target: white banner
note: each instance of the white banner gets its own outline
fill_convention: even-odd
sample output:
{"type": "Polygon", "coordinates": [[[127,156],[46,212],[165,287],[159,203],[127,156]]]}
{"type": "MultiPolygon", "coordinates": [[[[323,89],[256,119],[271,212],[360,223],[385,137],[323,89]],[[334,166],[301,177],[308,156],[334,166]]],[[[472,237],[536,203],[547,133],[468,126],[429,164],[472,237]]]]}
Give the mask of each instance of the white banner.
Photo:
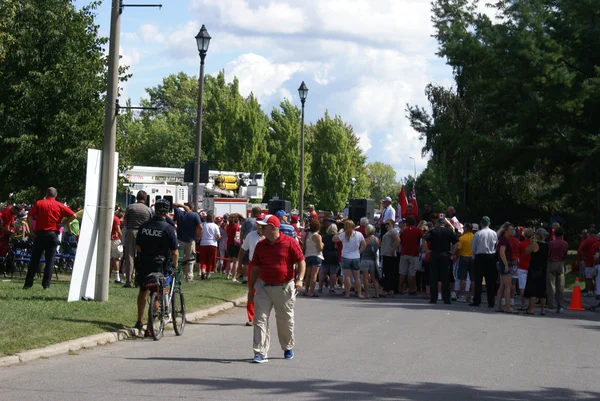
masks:
{"type": "MultiPolygon", "coordinates": [[[[98,228],[97,219],[101,179],[101,165],[102,151],[95,149],[88,149],[86,179],[85,201],[79,239],[70,286],[68,298],[68,302],[81,300],[82,298],[93,299],[95,287],[98,237],[98,228]]],[[[118,153],[115,153],[114,193],[110,195],[114,205],[116,198],[117,177],[118,169],[118,153]]]]}

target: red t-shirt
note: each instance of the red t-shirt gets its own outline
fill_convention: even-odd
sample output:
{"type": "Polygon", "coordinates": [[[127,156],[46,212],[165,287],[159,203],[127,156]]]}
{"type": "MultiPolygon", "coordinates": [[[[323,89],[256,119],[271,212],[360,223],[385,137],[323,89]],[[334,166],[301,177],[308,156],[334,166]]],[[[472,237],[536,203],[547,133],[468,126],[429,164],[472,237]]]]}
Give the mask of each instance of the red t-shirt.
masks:
{"type": "Polygon", "coordinates": [[[581,244],[578,249],[579,260],[583,259],[585,263],[585,267],[594,267],[594,249],[593,247],[596,242],[598,242],[598,238],[594,235],[583,240],[581,244]]]}
{"type": "Polygon", "coordinates": [[[501,246],[505,246],[506,247],[505,254],[507,262],[512,262],[513,258],[513,253],[511,243],[508,238],[504,235],[502,235],[498,240],[497,251],[498,249],[498,261],[502,263],[502,260],[500,254],[500,250],[501,246]]]}
{"type": "Polygon", "coordinates": [[[518,268],[522,270],[528,270],[529,268],[530,261],[531,257],[531,255],[525,255],[525,249],[530,245],[531,241],[526,239],[518,244],[518,256],[519,260],[518,264],[518,268]]]}
{"type": "Polygon", "coordinates": [[[11,206],[8,206],[0,212],[0,216],[2,219],[2,227],[4,227],[10,229],[10,227],[14,222],[14,216],[11,210],[11,206]]]}
{"type": "Polygon", "coordinates": [[[509,240],[511,245],[512,251],[512,259],[513,261],[518,260],[519,256],[519,247],[520,243],[519,239],[513,236],[509,240]]]}
{"type": "Polygon", "coordinates": [[[422,230],[414,226],[408,226],[400,233],[401,245],[401,256],[419,256],[420,252],[420,240],[424,234],[422,230]]]}
{"type": "Polygon", "coordinates": [[[293,265],[305,259],[302,251],[297,241],[291,237],[281,234],[278,239],[274,244],[267,240],[260,241],[256,246],[253,256],[253,266],[260,266],[259,274],[259,278],[268,284],[283,284],[294,279],[294,270],[293,265]]]}
{"type": "Polygon", "coordinates": [[[226,229],[227,237],[227,245],[233,245],[235,242],[235,235],[238,230],[239,232],[240,227],[238,223],[232,225],[231,224],[227,225],[226,229]]]}
{"type": "Polygon", "coordinates": [[[59,231],[59,225],[63,218],[69,218],[75,215],[73,211],[62,203],[58,202],[53,198],[45,198],[47,199],[40,200],[36,202],[29,212],[30,216],[35,217],[36,221],[35,228],[36,231],[59,231]]]}
{"type": "Polygon", "coordinates": [[[365,239],[366,237],[366,226],[358,226],[360,227],[356,228],[356,231],[361,233],[365,239]]]}
{"type": "Polygon", "coordinates": [[[119,228],[121,224],[121,220],[115,215],[113,219],[113,221],[111,233],[111,240],[119,240],[118,231],[117,229],[119,228]]]}

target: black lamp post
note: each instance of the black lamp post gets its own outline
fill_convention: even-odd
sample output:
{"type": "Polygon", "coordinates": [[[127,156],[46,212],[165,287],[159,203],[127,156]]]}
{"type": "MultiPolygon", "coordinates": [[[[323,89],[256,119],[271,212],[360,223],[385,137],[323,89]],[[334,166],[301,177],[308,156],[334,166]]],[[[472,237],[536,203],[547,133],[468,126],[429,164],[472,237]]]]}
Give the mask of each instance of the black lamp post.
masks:
{"type": "Polygon", "coordinates": [[[198,198],[201,157],[202,127],[202,114],[203,92],[204,62],[209,46],[211,38],[203,24],[195,38],[196,40],[201,62],[200,65],[199,88],[198,95],[198,104],[196,128],[196,142],[194,163],[193,192],[192,198],[196,211],[198,208],[198,198]]]}
{"type": "Polygon", "coordinates": [[[300,169],[300,185],[299,208],[299,214],[301,217],[304,210],[304,110],[306,98],[309,90],[304,82],[304,80],[298,90],[302,106],[301,129],[300,169]]]}
{"type": "Polygon", "coordinates": [[[352,177],[350,180],[351,190],[350,199],[353,199],[353,190],[356,182],[356,178],[352,177]]]}
{"type": "Polygon", "coordinates": [[[285,199],[285,195],[284,197],[285,191],[284,193],[286,184],[283,180],[281,183],[282,191],[282,199],[285,199]]]}

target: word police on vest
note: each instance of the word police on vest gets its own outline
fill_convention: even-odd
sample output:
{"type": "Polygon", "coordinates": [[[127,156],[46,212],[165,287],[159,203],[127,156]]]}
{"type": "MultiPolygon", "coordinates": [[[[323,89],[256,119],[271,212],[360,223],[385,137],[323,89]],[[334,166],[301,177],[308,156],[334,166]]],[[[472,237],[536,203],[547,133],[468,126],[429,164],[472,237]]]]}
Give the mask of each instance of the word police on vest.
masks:
{"type": "Polygon", "coordinates": [[[143,228],[142,230],[142,234],[154,237],[162,237],[164,231],[160,230],[146,228],[143,228]]]}

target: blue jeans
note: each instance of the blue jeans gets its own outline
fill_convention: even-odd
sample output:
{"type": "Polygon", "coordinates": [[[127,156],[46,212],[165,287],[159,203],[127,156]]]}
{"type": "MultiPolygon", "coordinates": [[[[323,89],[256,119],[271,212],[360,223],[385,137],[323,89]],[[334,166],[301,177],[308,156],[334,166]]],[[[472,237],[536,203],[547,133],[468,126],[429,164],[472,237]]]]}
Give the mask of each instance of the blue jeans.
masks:
{"type": "Polygon", "coordinates": [[[361,271],[360,270],[360,259],[354,259],[342,258],[341,265],[343,270],[361,271]]]}

